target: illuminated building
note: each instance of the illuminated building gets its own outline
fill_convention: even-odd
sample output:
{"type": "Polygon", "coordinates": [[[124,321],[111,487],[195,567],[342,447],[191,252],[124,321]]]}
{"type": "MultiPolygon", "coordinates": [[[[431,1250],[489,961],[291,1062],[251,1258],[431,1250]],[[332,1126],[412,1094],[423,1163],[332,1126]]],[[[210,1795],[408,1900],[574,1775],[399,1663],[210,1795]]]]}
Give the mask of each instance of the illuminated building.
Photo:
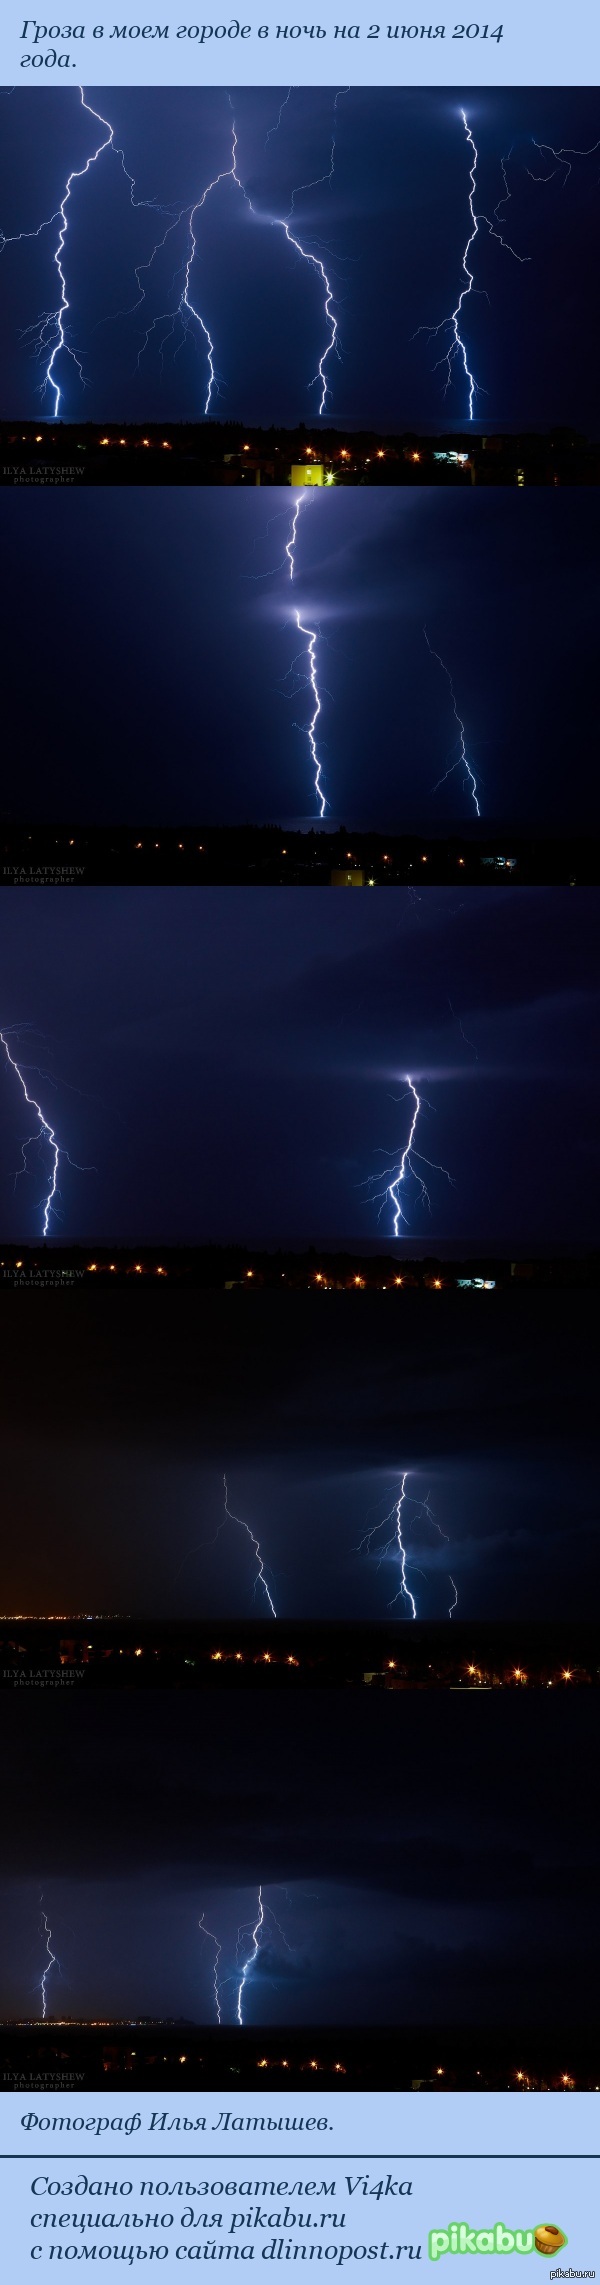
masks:
{"type": "Polygon", "coordinates": [[[323,486],[325,478],[323,463],[312,461],[305,463],[291,463],[290,482],[293,488],[323,486]]]}

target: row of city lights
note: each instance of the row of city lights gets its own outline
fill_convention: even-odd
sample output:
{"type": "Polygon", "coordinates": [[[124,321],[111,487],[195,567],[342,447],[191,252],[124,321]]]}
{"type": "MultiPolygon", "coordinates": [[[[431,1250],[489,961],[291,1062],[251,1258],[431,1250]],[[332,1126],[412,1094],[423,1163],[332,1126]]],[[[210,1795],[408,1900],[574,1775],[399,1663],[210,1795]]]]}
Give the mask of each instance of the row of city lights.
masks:
{"type": "MultiPolygon", "coordinates": [[[[153,1266],[149,1269],[143,1264],[136,1262],[126,1274],[153,1275],[165,1277],[169,1274],[167,1268],[161,1265],[153,1266]]],[[[101,1264],[92,1261],[86,1265],[86,1273],[90,1274],[104,1271],[108,1273],[118,1273],[121,1265],[115,1263],[101,1264]]],[[[12,1264],[7,1265],[4,1261],[0,1261],[0,1269],[9,1266],[17,1270],[25,1269],[26,1265],[22,1259],[18,1259],[12,1264]]]]}
{"type": "MultiPolygon", "coordinates": [[[[126,447],[132,444],[134,448],[155,448],[173,450],[171,442],[165,439],[158,440],[145,437],[134,439],[106,435],[99,438],[99,445],[104,448],[113,446],[126,447]]],[[[348,461],[352,456],[348,448],[336,448],[339,459],[348,461]]],[[[316,448],[307,445],[302,448],[307,458],[316,458],[316,448]]],[[[240,449],[247,454],[253,450],[260,451],[260,445],[253,447],[247,442],[240,449]]],[[[33,440],[37,443],[46,443],[47,435],[40,433],[36,433],[33,440]]],[[[384,448],[379,448],[372,457],[383,460],[386,456],[384,448]]],[[[421,457],[420,452],[413,452],[408,456],[414,461],[419,461],[421,457]]],[[[21,441],[25,443],[29,441],[28,435],[22,432],[21,441]]],[[[51,440],[55,441],[56,432],[50,432],[51,440]]],[[[317,457],[317,465],[322,465],[321,457],[317,457]]],[[[372,456],[367,456],[367,465],[372,456]]],[[[329,456],[334,457],[334,452],[329,456]]]]}
{"type": "MultiPolygon", "coordinates": [[[[142,838],[131,842],[134,853],[145,853],[148,849],[157,852],[163,847],[160,838],[145,843],[142,838]]],[[[517,860],[498,856],[493,859],[484,859],[484,863],[493,862],[498,870],[513,870],[517,860]]],[[[70,836],[65,844],[62,836],[54,834],[53,844],[57,849],[63,846],[74,849],[80,845],[76,835],[70,836]]],[[[361,870],[363,860],[359,854],[347,850],[344,854],[345,862],[361,870]]],[[[189,844],[193,854],[207,854],[207,844],[189,844]]],[[[390,865],[395,861],[390,853],[383,852],[379,860],[382,865],[390,865]]],[[[464,870],[468,859],[462,854],[455,858],[456,867],[464,870]]],[[[177,853],[188,853],[188,844],[183,840],[177,839],[177,853]]],[[[430,855],[422,853],[418,861],[423,865],[430,863],[430,855]]],[[[280,849],[280,858],[286,858],[290,853],[287,845],[280,849]]],[[[375,875],[369,875],[367,885],[376,886],[375,875]]],[[[34,835],[28,834],[26,838],[29,845],[33,843],[34,835]]],[[[90,837],[86,835],[82,845],[88,847],[90,837]]],[[[314,829],[316,834],[320,822],[316,820],[314,829]]],[[[261,827],[249,829],[251,833],[255,830],[261,832],[261,827]]],[[[412,859],[409,867],[412,871],[412,859]]]]}
{"type": "MultiPolygon", "coordinates": [[[[299,1670],[303,1663],[310,1665],[310,1660],[302,1661],[293,1654],[275,1655],[271,1652],[247,1653],[217,1649],[209,1654],[209,1663],[263,1664],[299,1670]]],[[[492,1684],[486,1671],[471,1664],[462,1670],[472,1682],[486,1688],[514,1684],[525,1687],[532,1678],[522,1667],[514,1667],[501,1676],[494,1675],[492,1684]]],[[[544,1687],[549,1688],[561,1683],[567,1684],[581,1680],[589,1682],[591,1678],[587,1670],[582,1668],[563,1668],[545,1682],[544,1687]]],[[[118,1658],[134,1657],[139,1660],[145,1656],[156,1659],[161,1657],[162,1651],[154,1645],[125,1647],[118,1646],[118,1658]]],[[[389,1659],[383,1668],[373,1672],[390,1673],[399,1672],[407,1677],[410,1671],[401,1661],[389,1659]]],[[[61,1667],[70,1663],[71,1652],[63,1649],[58,1653],[61,1667]]],[[[81,1652],[93,1653],[97,1648],[96,1644],[87,1642],[80,1646],[81,1652]]],[[[434,1687],[440,1682],[439,1670],[434,1670],[431,1661],[427,1671],[435,1676],[434,1687]]],[[[200,1664],[201,1655],[195,1659],[186,1656],[183,1662],[187,1665],[200,1664]]],[[[104,1659],[112,1658],[114,1652],[101,1647],[101,1654],[104,1659]]],[[[9,1644],[9,1648],[26,1647],[9,1644]]],[[[53,1623],[48,1620],[36,1623],[53,1623]]]]}
{"type": "MultiPolygon", "coordinates": [[[[285,2057],[260,2056],[254,2066],[256,2070],[286,2070],[293,2068],[300,2072],[309,2071],[315,2073],[323,2072],[339,2076],[348,2076],[348,2066],[338,2061],[332,2063],[312,2057],[305,2062],[293,2064],[285,2057]]],[[[73,2018],[47,2018],[44,2038],[50,2032],[75,2028],[89,2030],[117,2030],[120,2026],[107,2019],[73,2023],[73,2018]]],[[[507,2083],[508,2091],[514,2084],[526,2091],[548,2084],[522,2069],[515,2069],[507,2083]]],[[[576,2090],[577,2079],[570,2072],[561,2072],[554,2081],[554,2086],[565,2091],[576,2090]]],[[[182,2052],[175,2059],[165,2052],[162,2059],[166,2063],[176,2060],[182,2068],[199,2059],[182,2052]]],[[[39,2030],[37,2019],[21,2019],[18,2028],[39,2030]]],[[[440,2082],[448,2075],[445,2066],[436,2066],[431,2076],[440,2082]]],[[[137,2060],[138,2050],[128,2049],[131,2060],[137,2060]]],[[[479,2079],[484,2075],[479,2067],[473,2075],[479,2079]]],[[[103,2066],[105,2072],[111,2068],[105,2059],[103,2066]]],[[[244,2068],[251,2069],[251,2063],[247,2061],[244,2068]]],[[[450,2075],[453,2080],[455,2074],[451,2071],[450,2075]]],[[[156,2059],[148,2057],[149,2062],[156,2059]]],[[[594,2091],[600,2091],[597,2085],[594,2091]]]]}
{"type": "MultiPolygon", "coordinates": [[[[428,1277],[423,1283],[434,1290],[442,1290],[445,1284],[455,1283],[473,1285],[483,1290],[495,1290],[496,1280],[480,1278],[454,1281],[428,1277]]],[[[126,1267],[126,1274],[167,1277],[170,1271],[163,1265],[152,1265],[136,1262],[126,1267]]],[[[100,1263],[93,1261],[86,1264],[86,1274],[122,1274],[123,1265],[118,1263],[100,1263]]],[[[314,1273],[309,1282],[328,1290],[334,1290],[334,1282],[326,1277],[325,1273],[314,1273]]],[[[349,1281],[350,1288],[367,1288],[373,1281],[356,1273],[349,1281]]],[[[402,1287],[407,1281],[401,1274],[382,1284],[381,1290],[402,1287]]],[[[9,1267],[15,1270],[24,1270],[28,1265],[20,1258],[11,1263],[0,1261],[0,1268],[9,1267]]],[[[251,1268],[244,1272],[245,1280],[252,1281],[256,1273],[251,1268]]],[[[288,1273],[280,1272],[281,1277],[284,1281],[288,1273]]]]}
{"type": "MultiPolygon", "coordinates": [[[[347,862],[357,865],[361,864],[360,854],[346,849],[343,856],[347,862]]],[[[380,861],[385,864],[389,864],[393,861],[391,853],[382,851],[380,861]]],[[[78,846],[77,835],[68,837],[67,845],[70,849],[78,846]]],[[[137,840],[132,845],[136,851],[142,851],[146,845],[143,840],[137,840]]],[[[423,865],[429,862],[428,853],[421,853],[420,861],[423,865]]],[[[456,861],[459,866],[464,867],[467,858],[459,856],[456,861]]],[[[280,856],[284,857],[288,855],[288,846],[284,845],[280,850],[280,856]]],[[[197,844],[196,853],[205,853],[205,844],[197,844]]],[[[54,835],[55,846],[61,846],[62,836],[54,835]]],[[[177,844],[178,850],[184,850],[186,844],[180,839],[177,844]]],[[[154,840],[152,845],[156,850],[161,847],[160,840],[154,840]]],[[[26,837],[30,845],[33,841],[34,835],[30,832],[26,837]]],[[[320,821],[315,819],[314,831],[316,832],[320,821]]],[[[499,864],[508,861],[499,859],[499,864]]],[[[255,829],[261,831],[260,827],[255,829]]]]}

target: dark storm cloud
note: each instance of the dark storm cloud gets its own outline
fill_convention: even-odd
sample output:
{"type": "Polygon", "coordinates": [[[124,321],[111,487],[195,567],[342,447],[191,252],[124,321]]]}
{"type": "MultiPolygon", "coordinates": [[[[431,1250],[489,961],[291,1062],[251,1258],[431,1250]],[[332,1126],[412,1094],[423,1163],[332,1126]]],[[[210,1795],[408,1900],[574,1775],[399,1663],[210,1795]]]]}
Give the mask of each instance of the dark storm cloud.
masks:
{"type": "MultiPolygon", "coordinates": [[[[312,1044],[321,1036],[328,1043],[334,1026],[342,1068],[350,1010],[360,1053],[386,1053],[392,1023],[401,1029],[418,1055],[421,1042],[443,1043],[446,1058],[453,1049],[456,1062],[468,1063],[453,1006],[472,1012],[544,1019],[585,1030],[596,1021],[598,917],[594,892],[583,892],[584,901],[576,916],[567,894],[554,899],[546,892],[511,905],[518,927],[508,927],[502,898],[484,896],[475,908],[471,892],[463,900],[447,890],[446,917],[450,924],[451,974],[445,974],[440,958],[439,919],[429,891],[390,914],[380,943],[355,950],[347,946],[307,961],[304,973],[287,979],[279,994],[274,985],[271,1004],[285,1006],[294,1019],[293,1047],[306,1030],[312,1044]],[[547,928],[551,911],[556,926],[547,928]]],[[[468,1065],[473,1086],[478,1084],[476,1050],[468,1065]]],[[[478,1034],[479,1053],[485,1052],[482,1032],[478,1034]]]]}
{"type": "Polygon", "coordinates": [[[51,1345],[44,1324],[17,1302],[0,1334],[1,1386],[5,1430],[30,1427],[32,1408],[45,1444],[67,1451],[72,1436],[93,1454],[98,1439],[115,1449],[218,1460],[224,1447],[261,1458],[292,1453],[294,1466],[336,1468],[350,1455],[365,1462],[396,1457],[398,1437],[411,1422],[433,1456],[485,1453],[498,1438],[519,1452],[550,1436],[572,1450],[592,1428],[595,1371],[589,1305],[569,1294],[552,1301],[533,1293],[519,1296],[519,1307],[499,1295],[488,1319],[468,1317],[460,1300],[444,1296],[441,1321],[434,1322],[428,1298],[411,1294],[409,1318],[389,1322],[367,1295],[352,1323],[345,1297],[330,1296],[325,1319],[316,1315],[313,1297],[296,1296],[292,1313],[270,1295],[253,1297],[251,1314],[240,1316],[222,1296],[177,1296],[175,1312],[131,1311],[130,1297],[98,1296],[91,1311],[87,1297],[55,1317],[51,1345]]]}
{"type": "Polygon", "coordinates": [[[595,1727],[595,1702],[482,1704],[446,1706],[442,1725],[437,1703],[395,1700],[365,1705],[325,1691],[300,1704],[271,1705],[257,1697],[243,1714],[233,1700],[203,1700],[82,1700],[74,1723],[72,1706],[52,1701],[43,1707],[9,1701],[1,1708],[6,1771],[3,1780],[7,1875],[122,1880],[145,1874],[239,1885],[319,1877],[409,1898],[441,1897],[448,1904],[542,1897],[551,1875],[553,1897],[570,1895],[576,1882],[591,1878],[598,1851],[589,1812],[588,1752],[595,1727]]]}

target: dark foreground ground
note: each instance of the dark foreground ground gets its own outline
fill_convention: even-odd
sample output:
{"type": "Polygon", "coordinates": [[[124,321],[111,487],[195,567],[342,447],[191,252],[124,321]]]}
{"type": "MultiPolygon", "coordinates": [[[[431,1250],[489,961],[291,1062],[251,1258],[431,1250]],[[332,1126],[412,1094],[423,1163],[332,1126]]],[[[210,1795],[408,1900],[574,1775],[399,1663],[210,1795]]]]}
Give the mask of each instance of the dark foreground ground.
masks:
{"type": "Polygon", "coordinates": [[[425,1690],[520,1693],[552,1688],[558,1694],[600,1685],[600,1640],[597,1627],[560,1619],[552,1625],[451,1620],[433,1624],[408,1619],[335,1624],[288,1620],[212,1621],[191,1618],[169,1621],[72,1615],[45,1618],[0,1618],[0,1690],[28,1694],[59,1690],[77,1696],[90,1690],[279,1691],[294,1692],[334,1687],[382,1692],[425,1690]]]}
{"type": "Polygon", "coordinates": [[[600,480],[600,445],[568,427],[548,432],[476,434],[472,431],[422,435],[412,432],[349,431],[302,423],[295,429],[264,429],[220,422],[106,425],[16,420],[0,422],[0,483],[16,485],[145,484],[230,485],[250,484],[283,485],[305,481],[303,470],[312,468],[314,482],[436,486],[597,484],[600,480]]]}
{"type": "Polygon", "coordinates": [[[68,824],[0,823],[0,883],[6,887],[71,887],[111,885],[223,885],[349,888],[450,885],[596,885],[600,877],[600,839],[596,834],[568,831],[551,837],[500,825],[399,834],[374,830],[356,832],[345,824],[323,830],[273,824],[234,826],[84,826],[77,819],[68,824]]]}
{"type": "Polygon", "coordinates": [[[246,2028],[202,2027],[186,2022],[58,2023],[49,2018],[45,2024],[0,2023],[0,2086],[42,2096],[44,2091],[97,2090],[107,2083],[113,2088],[224,2091],[235,2111],[238,2093],[267,2087],[293,2091],[336,2089],[465,2091],[550,2089],[560,2091],[597,2089],[599,2078],[597,2042],[587,2031],[557,2026],[490,2030],[407,2027],[364,2031],[329,2028],[256,2032],[246,2028]]]}

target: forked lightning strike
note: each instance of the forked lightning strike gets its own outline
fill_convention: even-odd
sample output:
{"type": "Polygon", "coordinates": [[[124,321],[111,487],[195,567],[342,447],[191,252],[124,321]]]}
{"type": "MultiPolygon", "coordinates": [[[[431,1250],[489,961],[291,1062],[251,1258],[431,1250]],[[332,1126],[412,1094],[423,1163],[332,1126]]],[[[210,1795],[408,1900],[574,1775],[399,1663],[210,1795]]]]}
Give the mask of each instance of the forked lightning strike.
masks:
{"type": "MultiPolygon", "coordinates": [[[[108,149],[119,158],[129,188],[132,204],[167,216],[167,227],[147,258],[134,265],[139,297],[130,315],[146,301],[146,288],[142,283],[142,272],[148,273],[170,236],[185,222],[187,227],[187,249],[183,263],[183,284],[178,300],[150,320],[138,354],[138,368],[153,335],[160,334],[160,357],[169,338],[174,336],[178,320],[184,337],[198,327],[203,338],[208,368],[208,382],[203,414],[209,415],[213,395],[219,389],[214,344],[208,323],[196,303],[192,275],[198,249],[197,222],[212,192],[230,178],[256,221],[283,232],[289,245],[323,287],[326,341],[309,387],[320,388],[319,415],[324,413],[329,392],[328,365],[333,353],[340,354],[333,284],[320,255],[302,243],[292,223],[294,196],[288,216],[261,216],[253,204],[238,171],[236,119],[232,121],[231,161],[208,183],[191,206],[167,206],[155,199],[135,199],[135,179],[126,167],[123,150],[116,144],[114,127],[92,106],[81,87],[78,91],[82,108],[105,131],[83,166],[69,170],[63,194],[55,210],[34,229],[0,237],[0,250],[37,238],[56,221],[58,230],[54,259],[60,291],[56,308],[45,312],[25,332],[35,339],[38,358],[49,352],[40,393],[53,392],[53,418],[58,418],[64,393],[58,375],[58,361],[63,355],[75,364],[82,387],[86,384],[82,358],[69,337],[71,312],[65,267],[70,203],[73,191],[108,149]]],[[[334,132],[329,175],[322,180],[332,179],[335,148],[334,132]]],[[[288,98],[280,109],[278,127],[288,98]]]]}
{"type": "Polygon", "coordinates": [[[251,1542],[257,1562],[257,1573],[255,1581],[255,1592],[258,1585],[262,1588],[268,1602],[272,1616],[277,1616],[274,1604],[265,1573],[264,1564],[259,1542],[246,1522],[233,1514],[228,1504],[227,1480],[225,1474],[223,1478],[224,1494],[224,1521],[231,1521],[245,1531],[251,1542]]]}
{"type": "Polygon", "coordinates": [[[298,631],[308,638],[307,651],[309,663],[309,681],[314,703],[313,713],[305,731],[308,741],[315,773],[314,780],[315,791],[319,807],[320,819],[324,816],[327,804],[322,788],[321,775],[322,767],[317,748],[316,737],[317,724],[322,710],[317,681],[316,656],[316,646],[319,632],[304,625],[297,610],[295,616],[298,631]]]}
{"type": "Polygon", "coordinates": [[[408,1138],[397,1165],[384,1168],[381,1176],[368,1177],[362,1186],[373,1192],[373,1202],[380,1204],[379,1220],[389,1199],[393,1212],[393,1235],[398,1238],[401,1223],[407,1223],[408,1217],[403,1208],[400,1195],[401,1187],[411,1176],[417,1185],[421,1201],[431,1211],[431,1203],[425,1179],[417,1170],[415,1160],[432,1170],[441,1173],[452,1187],[455,1180],[445,1168],[431,1161],[416,1149],[415,1136],[420,1114],[427,1100],[420,1097],[412,1079],[407,1075],[406,1081],[408,1096],[393,1099],[401,1102],[412,1098],[413,1107],[408,1138]],[[387,1175],[391,1177],[382,1190],[374,1191],[374,1184],[387,1175]]]}
{"type": "MultiPolygon", "coordinates": [[[[236,2001],[236,2021],[243,2027],[243,2003],[245,1990],[259,1955],[264,1931],[268,1920],[272,1923],[287,1952],[291,1954],[291,1947],[271,1907],[263,1902],[262,1886],[258,1888],[257,1915],[255,1924],[250,1927],[250,1950],[242,1966],[236,2001]]],[[[242,1939],[249,1931],[243,1926],[238,1932],[238,1955],[242,1939]]]]}
{"type": "Polygon", "coordinates": [[[46,1939],[47,1965],[43,1972],[40,1982],[40,1987],[42,1995],[42,2019],[47,2020],[47,1999],[46,1984],[54,1966],[58,1965],[57,1957],[53,1952],[51,1946],[52,1931],[43,1904],[43,1894],[40,1899],[42,1924],[42,1933],[46,1939]]]}
{"type": "MultiPolygon", "coordinates": [[[[296,608],[294,615],[297,628],[307,639],[306,657],[308,661],[307,681],[310,687],[313,701],[313,712],[308,725],[299,725],[308,741],[314,770],[314,786],[321,820],[328,806],[322,785],[322,765],[317,744],[317,726],[322,710],[322,703],[318,684],[317,655],[318,629],[311,629],[303,623],[300,613],[296,608]]],[[[290,534],[285,550],[289,563],[290,581],[294,579],[296,544],[299,518],[302,506],[306,503],[307,493],[302,493],[294,511],[290,534]]]]}
{"type": "MultiPolygon", "coordinates": [[[[196,219],[204,208],[210,195],[224,181],[231,179],[250,207],[251,204],[237,171],[237,137],[235,120],[232,120],[231,162],[229,166],[221,170],[205,187],[187,214],[188,250],[184,265],[184,283],[178,304],[172,309],[161,312],[148,327],[138,355],[138,368],[154,332],[162,325],[168,328],[161,336],[160,349],[161,358],[168,337],[173,335],[178,316],[183,329],[184,339],[190,329],[190,320],[199,326],[204,337],[208,368],[208,384],[204,410],[205,418],[209,414],[213,390],[218,394],[218,381],[215,363],[215,347],[207,323],[191,297],[191,278],[197,252],[196,219]]],[[[158,246],[154,248],[148,262],[139,267],[149,268],[157,253],[166,242],[166,238],[184,219],[185,209],[182,209],[158,246]]]]}
{"type": "MultiPolygon", "coordinates": [[[[377,1552],[379,1569],[387,1557],[398,1556],[400,1565],[400,1584],[395,1595],[391,1598],[388,1606],[391,1610],[402,1597],[409,1605],[412,1619],[417,1619],[417,1607],[415,1597],[407,1582],[406,1567],[409,1556],[403,1537],[405,1509],[413,1509],[418,1514],[423,1515],[444,1541],[449,1539],[433,1515],[429,1502],[429,1494],[423,1502],[408,1494],[406,1488],[410,1471],[406,1470],[402,1473],[400,1493],[385,1516],[370,1528],[359,1544],[357,1552],[377,1552]],[[376,1544],[389,1525],[393,1525],[393,1529],[383,1544],[376,1544]]],[[[455,1581],[449,1573],[454,1599],[447,1613],[450,1619],[457,1605],[458,1595],[455,1581]]]]}
{"type": "Polygon", "coordinates": [[[459,736],[459,751],[457,756],[443,775],[432,788],[435,793],[456,770],[463,768],[478,818],[481,814],[477,790],[477,781],[467,756],[465,726],[458,712],[453,681],[449,670],[439,653],[435,650],[429,640],[425,626],[423,632],[430,654],[440,666],[449,684],[454,716],[459,736]]]}
{"type": "Polygon", "coordinates": [[[69,172],[62,198],[52,214],[41,222],[37,229],[8,236],[0,233],[0,254],[8,246],[39,238],[55,221],[59,223],[57,243],[53,259],[57,271],[60,290],[58,304],[54,311],[46,312],[26,330],[25,337],[30,336],[37,344],[37,355],[40,362],[46,351],[50,352],[40,391],[43,400],[47,390],[51,390],[54,398],[52,417],[58,419],[63,392],[55,373],[57,361],[63,353],[75,364],[82,387],[86,385],[82,359],[68,338],[70,308],[64,264],[68,225],[68,209],[74,185],[82,181],[108,148],[120,159],[123,171],[129,184],[132,203],[154,206],[155,201],[134,201],[134,179],[126,169],[123,151],[115,144],[113,128],[86,98],[82,86],[78,91],[82,107],[107,132],[83,165],[69,172]]]}
{"type": "Polygon", "coordinates": [[[548,155],[556,162],[549,174],[535,175],[531,169],[526,170],[534,182],[545,183],[553,179],[559,167],[563,169],[563,187],[565,187],[572,171],[572,161],[576,158],[587,158],[600,150],[600,139],[594,145],[584,149],[577,149],[565,146],[557,149],[532,137],[534,148],[538,151],[544,163],[548,155]]]}
{"type": "Polygon", "coordinates": [[[208,1937],[215,1947],[215,1955],[213,1969],[213,1986],[217,2023],[221,2024],[222,2019],[220,1999],[219,1964],[222,1948],[221,1944],[215,1935],[206,1926],[204,1912],[200,1918],[198,1925],[202,1934],[208,1937]]]}
{"type": "Polygon", "coordinates": [[[221,1942],[207,1927],[203,1913],[198,1923],[201,1933],[208,1936],[215,1947],[213,1986],[217,2023],[221,2025],[223,2018],[222,1996],[228,1984],[235,1985],[234,2020],[242,2028],[244,1996],[262,1947],[268,1921],[272,1924],[287,1952],[291,1954],[291,1947],[271,1907],[264,1902],[262,1885],[258,1887],[256,1920],[252,1923],[243,1924],[238,1928],[235,1952],[236,1966],[227,1975],[219,1977],[219,1964],[223,1948],[221,1942]]]}
{"type": "Polygon", "coordinates": [[[333,107],[333,123],[330,156],[330,163],[327,172],[302,184],[296,186],[292,191],[287,220],[291,219],[294,211],[295,201],[302,193],[325,185],[330,186],[333,180],[335,171],[336,131],[336,118],[338,103],[342,95],[349,92],[349,86],[336,90],[333,107]]]}
{"type": "Polygon", "coordinates": [[[306,495],[301,493],[294,510],[290,535],[285,547],[285,553],[288,559],[290,580],[293,581],[295,564],[295,554],[299,516],[302,507],[305,503],[306,495]]]}
{"type": "Polygon", "coordinates": [[[25,1139],[21,1145],[22,1165],[15,1171],[15,1185],[21,1175],[29,1171],[27,1153],[30,1148],[47,1149],[50,1163],[49,1185],[46,1196],[40,1201],[43,1211],[42,1233],[44,1237],[48,1235],[53,1217],[58,1219],[58,1207],[56,1203],[59,1196],[58,1179],[61,1157],[76,1171],[91,1172],[91,1168],[81,1167],[71,1159],[63,1145],[57,1140],[56,1131],[44,1114],[38,1101],[29,1094],[24,1072],[32,1067],[27,1066],[21,1067],[11,1054],[7,1037],[0,1029],[0,1043],[4,1049],[7,1061],[19,1082],[27,1106],[34,1110],[38,1123],[36,1131],[25,1139]]]}
{"type": "MultiPolygon", "coordinates": [[[[251,1938],[250,1949],[242,1967],[242,1971],[237,1993],[236,2008],[236,2019],[241,2028],[243,2024],[243,2000],[248,1979],[255,1965],[259,1953],[261,1936],[265,1921],[265,1914],[262,1896],[262,1887],[258,1889],[258,1907],[256,1923],[251,1930],[251,1938]]],[[[239,1932],[238,1943],[245,1932],[242,1928],[239,1932]]]]}
{"type": "MultiPolygon", "coordinates": [[[[324,314],[328,337],[315,374],[308,386],[320,385],[321,393],[318,411],[321,416],[324,412],[328,393],[327,363],[334,350],[339,355],[338,328],[334,310],[333,286],[321,258],[304,246],[290,226],[290,217],[261,216],[253,204],[238,171],[238,141],[236,123],[233,117],[230,165],[221,170],[206,186],[188,213],[188,251],[184,266],[184,282],[179,301],[174,308],[160,313],[149,325],[138,356],[138,366],[155,330],[162,325],[168,327],[161,339],[161,353],[179,318],[185,336],[192,320],[199,326],[205,339],[208,368],[208,385],[204,409],[205,418],[209,415],[213,393],[219,394],[219,384],[215,362],[215,346],[206,321],[192,299],[192,272],[198,248],[196,222],[210,195],[220,184],[229,179],[240,193],[254,220],[283,231],[288,243],[305,263],[320,277],[324,290],[324,314]]],[[[155,248],[148,264],[140,264],[140,268],[148,268],[159,248],[155,248]]],[[[172,227],[182,222],[185,212],[183,208],[172,227]]]]}
{"type": "MultiPolygon", "coordinates": [[[[466,114],[462,109],[460,115],[463,123],[466,139],[472,154],[469,172],[469,190],[468,203],[471,226],[463,253],[461,266],[465,282],[461,289],[455,306],[449,315],[437,324],[417,327],[417,334],[427,333],[434,337],[449,331],[450,337],[446,354],[437,362],[446,365],[445,397],[452,383],[454,363],[461,364],[468,387],[468,418],[471,423],[474,417],[475,398],[481,391],[469,363],[466,343],[461,329],[464,305],[472,295],[486,290],[475,286],[474,272],[469,265],[469,258],[483,224],[489,236],[522,265],[530,260],[530,256],[520,256],[486,213],[476,208],[478,151],[466,114]]],[[[506,175],[503,161],[503,178],[506,186],[506,175]]]]}

